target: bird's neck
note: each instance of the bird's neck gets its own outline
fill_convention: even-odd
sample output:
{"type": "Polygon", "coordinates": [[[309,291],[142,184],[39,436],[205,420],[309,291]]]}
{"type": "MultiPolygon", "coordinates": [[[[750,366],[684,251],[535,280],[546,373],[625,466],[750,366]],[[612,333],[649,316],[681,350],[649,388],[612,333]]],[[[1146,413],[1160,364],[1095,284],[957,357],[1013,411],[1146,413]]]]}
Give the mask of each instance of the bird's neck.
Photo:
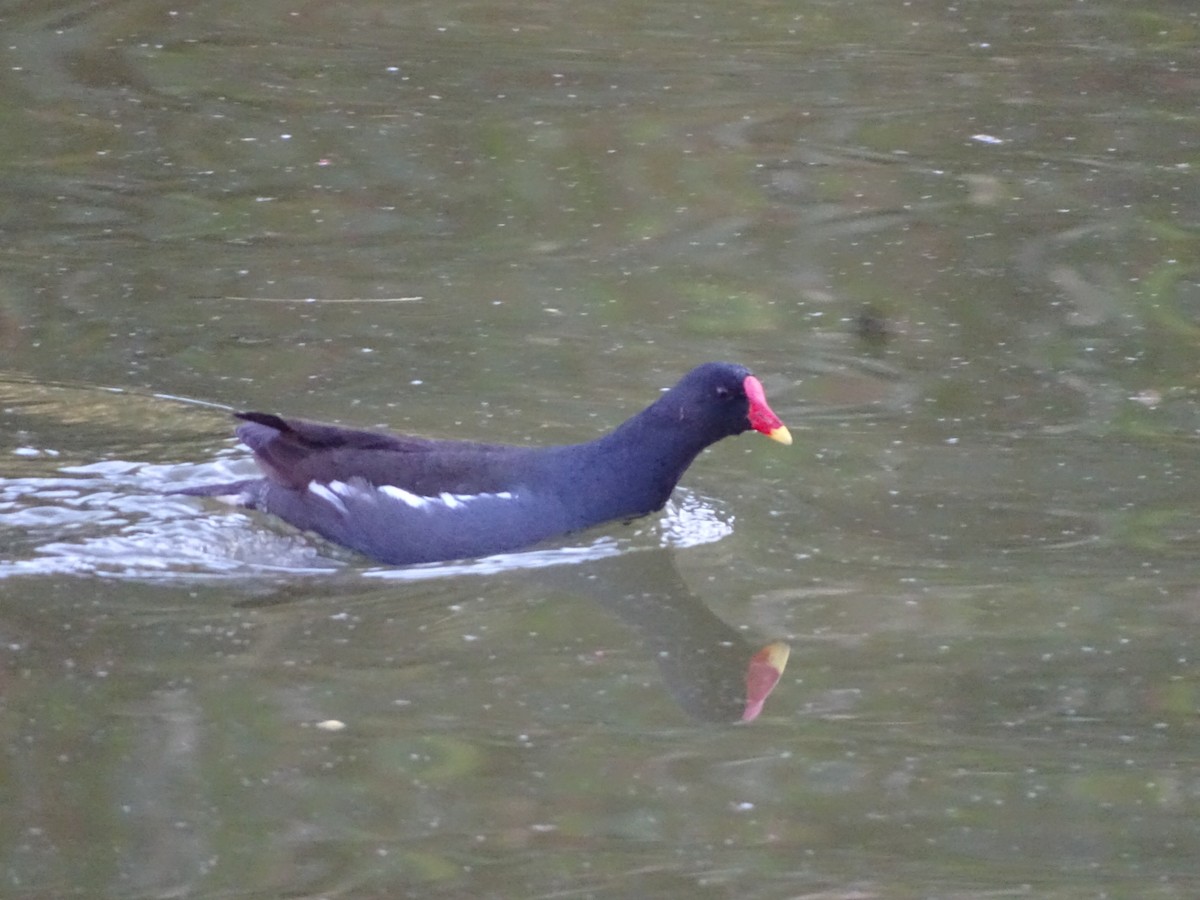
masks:
{"type": "Polygon", "coordinates": [[[680,428],[669,410],[655,405],[643,411],[625,422],[612,432],[582,446],[586,448],[580,459],[578,488],[581,496],[588,496],[593,503],[611,502],[611,518],[621,518],[642,515],[662,508],[686,469],[708,444],[686,429],[680,428]],[[615,491],[611,490],[613,485],[621,486],[615,491]]]}

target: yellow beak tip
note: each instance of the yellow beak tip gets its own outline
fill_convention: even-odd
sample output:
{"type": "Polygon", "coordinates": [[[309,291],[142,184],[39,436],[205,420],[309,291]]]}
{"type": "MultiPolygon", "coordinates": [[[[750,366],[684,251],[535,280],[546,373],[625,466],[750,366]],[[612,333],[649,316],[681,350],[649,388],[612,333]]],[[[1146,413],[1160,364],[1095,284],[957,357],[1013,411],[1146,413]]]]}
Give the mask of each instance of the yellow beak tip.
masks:
{"type": "Polygon", "coordinates": [[[790,655],[790,647],[786,642],[778,641],[770,644],[759,651],[759,656],[782,674],[784,671],[790,655]]]}
{"type": "Polygon", "coordinates": [[[793,442],[792,436],[786,426],[781,425],[767,433],[767,437],[784,445],[791,445],[793,442]]]}

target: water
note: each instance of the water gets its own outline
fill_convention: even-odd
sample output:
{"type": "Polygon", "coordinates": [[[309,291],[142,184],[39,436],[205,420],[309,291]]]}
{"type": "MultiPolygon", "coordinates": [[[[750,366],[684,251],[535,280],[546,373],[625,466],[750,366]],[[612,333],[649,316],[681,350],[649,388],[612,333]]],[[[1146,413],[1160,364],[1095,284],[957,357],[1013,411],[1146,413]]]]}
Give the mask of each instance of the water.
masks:
{"type": "Polygon", "coordinates": [[[1197,399],[1197,13],[1189,3],[791,4],[148,4],[19,5],[5,12],[0,287],[0,728],[3,732],[0,876],[4,896],[1181,897],[1200,888],[1196,723],[1197,399]],[[706,358],[750,365],[797,441],[788,449],[749,434],[717,445],[698,460],[667,513],[504,558],[389,571],[256,515],[161,489],[252,470],[232,438],[228,409],[254,408],[448,437],[535,443],[583,440],[609,429],[706,358]],[[745,659],[777,640],[792,648],[786,672],[754,721],[742,724],[745,659]]]}

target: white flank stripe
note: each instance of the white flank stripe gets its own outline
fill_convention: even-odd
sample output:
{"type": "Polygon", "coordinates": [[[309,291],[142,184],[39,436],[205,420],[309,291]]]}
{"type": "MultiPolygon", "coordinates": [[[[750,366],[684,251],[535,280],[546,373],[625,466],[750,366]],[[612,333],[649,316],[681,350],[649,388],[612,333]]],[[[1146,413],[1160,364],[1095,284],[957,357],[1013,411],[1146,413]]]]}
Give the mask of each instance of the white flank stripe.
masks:
{"type": "Polygon", "coordinates": [[[332,481],[327,484],[312,482],[307,488],[313,495],[332,505],[343,514],[350,514],[345,501],[358,502],[364,501],[377,502],[384,497],[398,501],[411,508],[429,511],[439,507],[451,510],[462,509],[472,502],[481,499],[513,500],[516,494],[508,491],[476,494],[456,494],[442,491],[437,497],[423,496],[393,485],[380,485],[372,490],[369,484],[353,482],[332,481]]]}
{"type": "Polygon", "coordinates": [[[493,493],[469,494],[456,494],[442,491],[437,497],[422,496],[393,485],[384,485],[376,488],[379,493],[400,501],[410,507],[430,510],[439,506],[452,510],[462,509],[471,502],[482,499],[491,499],[510,500],[516,496],[508,491],[493,493]]]}
{"type": "Polygon", "coordinates": [[[389,485],[384,485],[377,488],[377,490],[385,495],[401,501],[407,505],[414,508],[420,508],[426,506],[430,501],[429,499],[395,486],[389,485]]]}
{"type": "Polygon", "coordinates": [[[328,486],[315,482],[311,482],[308,487],[309,492],[318,497],[324,500],[344,514],[348,514],[348,510],[345,504],[338,495],[338,488],[346,487],[340,483],[335,482],[328,486]]]}

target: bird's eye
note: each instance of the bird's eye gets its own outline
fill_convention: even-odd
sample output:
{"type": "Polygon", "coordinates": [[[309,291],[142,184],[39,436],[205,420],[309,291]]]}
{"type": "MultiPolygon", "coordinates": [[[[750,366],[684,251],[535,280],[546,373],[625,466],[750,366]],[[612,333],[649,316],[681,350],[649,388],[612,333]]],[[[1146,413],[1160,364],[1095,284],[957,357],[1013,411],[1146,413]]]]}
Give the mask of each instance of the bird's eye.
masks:
{"type": "Polygon", "coordinates": [[[731,392],[729,388],[724,386],[718,386],[716,389],[716,396],[721,400],[727,399],[731,396],[731,392]]]}

